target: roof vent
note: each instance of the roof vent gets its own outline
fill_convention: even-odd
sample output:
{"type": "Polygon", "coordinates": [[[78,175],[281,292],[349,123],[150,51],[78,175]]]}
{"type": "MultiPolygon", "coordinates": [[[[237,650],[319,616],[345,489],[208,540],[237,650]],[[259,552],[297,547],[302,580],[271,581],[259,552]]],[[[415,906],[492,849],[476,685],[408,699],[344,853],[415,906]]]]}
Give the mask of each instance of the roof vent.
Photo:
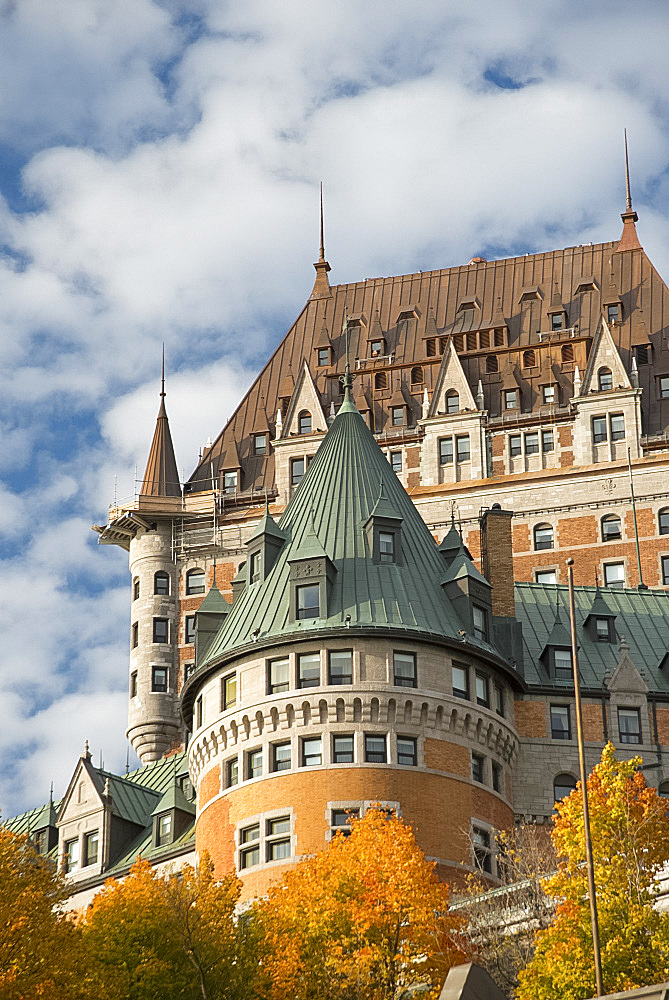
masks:
{"type": "Polygon", "coordinates": [[[473,265],[487,262],[483,256],[473,256],[468,263],[469,265],[473,265]]]}

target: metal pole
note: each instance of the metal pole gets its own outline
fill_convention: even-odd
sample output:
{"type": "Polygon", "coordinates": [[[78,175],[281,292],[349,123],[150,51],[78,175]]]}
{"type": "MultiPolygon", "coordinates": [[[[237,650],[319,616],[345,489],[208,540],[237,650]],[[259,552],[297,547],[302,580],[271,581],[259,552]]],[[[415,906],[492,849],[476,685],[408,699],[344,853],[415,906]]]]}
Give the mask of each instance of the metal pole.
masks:
{"type": "Polygon", "coordinates": [[[596,996],[600,997],[604,995],[596,895],[590,826],[584,747],[579,672],[575,613],[573,571],[574,559],[567,559],[568,575],[569,609],[572,652],[572,663],[574,683],[576,720],[581,788],[582,792],[585,850],[593,945],[596,988],[596,996]]]}
{"type": "Polygon", "coordinates": [[[638,589],[648,589],[643,582],[638,530],[635,497],[633,485],[633,479],[631,461],[631,452],[629,446],[627,451],[630,488],[633,516],[638,574],[638,589]]]}

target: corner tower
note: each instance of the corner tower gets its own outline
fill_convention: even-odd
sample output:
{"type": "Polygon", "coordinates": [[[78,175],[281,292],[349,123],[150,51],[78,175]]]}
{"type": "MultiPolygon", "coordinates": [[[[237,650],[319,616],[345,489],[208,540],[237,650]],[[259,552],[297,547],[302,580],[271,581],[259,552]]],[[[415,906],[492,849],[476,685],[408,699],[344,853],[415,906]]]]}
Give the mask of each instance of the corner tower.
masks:
{"type": "Polygon", "coordinates": [[[188,763],[198,790],[197,846],[209,851],[219,871],[237,870],[243,879],[246,897],[262,894],[283,867],[322,848],[352,813],[362,814],[372,801],[397,809],[414,824],[421,847],[449,877],[473,864],[470,835],[492,850],[492,830],[511,824],[511,779],[518,745],[513,719],[513,692],[524,689],[521,675],[511,667],[497,639],[498,620],[492,614],[489,584],[476,571],[463,547],[455,568],[451,552],[442,553],[355,407],[347,369],[343,405],[277,526],[267,513],[260,534],[272,538],[271,560],[256,536],[247,543],[247,565],[230,612],[182,690],[182,711],[193,730],[188,763]]]}

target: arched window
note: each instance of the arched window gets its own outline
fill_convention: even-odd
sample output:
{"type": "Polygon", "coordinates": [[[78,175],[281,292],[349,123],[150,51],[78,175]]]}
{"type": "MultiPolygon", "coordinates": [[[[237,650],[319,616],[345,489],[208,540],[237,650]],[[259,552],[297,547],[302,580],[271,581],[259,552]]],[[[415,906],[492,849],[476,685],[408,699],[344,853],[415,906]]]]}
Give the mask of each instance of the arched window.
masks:
{"type": "Polygon", "coordinates": [[[669,535],[669,507],[665,507],[658,512],[659,534],[662,535],[669,535]]]}
{"type": "Polygon", "coordinates": [[[621,521],[619,517],[615,515],[607,515],[601,519],[601,537],[603,542],[607,542],[621,539],[622,535],[621,530],[621,521]]]}
{"type": "Polygon", "coordinates": [[[411,375],[410,377],[412,385],[422,385],[424,380],[423,377],[423,370],[421,366],[416,366],[411,369],[411,375]]]}
{"type": "Polygon", "coordinates": [[[541,524],[534,527],[534,546],[535,550],[553,549],[553,527],[548,524],[541,524]]]}
{"type": "Polygon", "coordinates": [[[496,355],[490,355],[486,356],[486,373],[494,373],[498,372],[498,359],[496,355]]]}
{"type": "Polygon", "coordinates": [[[459,396],[458,392],[454,390],[450,390],[446,396],[446,412],[450,414],[459,412],[459,396]]]}
{"type": "Polygon", "coordinates": [[[553,785],[554,797],[555,802],[559,801],[567,796],[576,789],[576,779],[570,773],[560,773],[555,777],[553,785]]]}
{"type": "Polygon", "coordinates": [[[659,795],[665,798],[669,798],[669,780],[665,780],[660,783],[658,790],[659,795]]]}
{"type": "Polygon", "coordinates": [[[202,569],[196,568],[188,571],[186,575],[186,594],[189,595],[202,594],[205,590],[205,575],[202,569]]]}
{"type": "Polygon", "coordinates": [[[301,411],[298,417],[298,432],[302,435],[312,433],[312,418],[310,412],[305,410],[306,411],[301,411]]]}
{"type": "Polygon", "coordinates": [[[604,367],[599,369],[598,374],[598,383],[599,391],[610,391],[613,387],[613,378],[611,370],[608,368],[604,367]]]}
{"type": "Polygon", "coordinates": [[[168,573],[163,571],[157,571],[154,576],[154,595],[169,595],[170,591],[170,582],[168,573]]]}
{"type": "Polygon", "coordinates": [[[561,348],[561,359],[562,363],[573,363],[574,359],[574,353],[572,344],[564,344],[561,348]]]}
{"type": "Polygon", "coordinates": [[[523,368],[528,368],[536,366],[536,355],[534,350],[530,349],[524,351],[523,356],[523,368]]]}
{"type": "Polygon", "coordinates": [[[387,388],[387,373],[383,371],[381,372],[377,372],[375,375],[374,387],[378,390],[382,390],[387,388]]]}

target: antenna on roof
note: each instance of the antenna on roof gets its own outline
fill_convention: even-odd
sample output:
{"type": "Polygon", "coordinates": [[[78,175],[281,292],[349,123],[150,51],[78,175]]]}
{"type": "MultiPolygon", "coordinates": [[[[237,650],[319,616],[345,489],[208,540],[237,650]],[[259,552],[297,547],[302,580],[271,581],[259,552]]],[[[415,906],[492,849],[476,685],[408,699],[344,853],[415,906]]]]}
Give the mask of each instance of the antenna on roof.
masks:
{"type": "Polygon", "coordinates": [[[629,162],[628,152],[627,131],[625,127],[624,132],[625,160],[626,182],[626,212],[632,212],[632,203],[630,183],[629,162]]]}

